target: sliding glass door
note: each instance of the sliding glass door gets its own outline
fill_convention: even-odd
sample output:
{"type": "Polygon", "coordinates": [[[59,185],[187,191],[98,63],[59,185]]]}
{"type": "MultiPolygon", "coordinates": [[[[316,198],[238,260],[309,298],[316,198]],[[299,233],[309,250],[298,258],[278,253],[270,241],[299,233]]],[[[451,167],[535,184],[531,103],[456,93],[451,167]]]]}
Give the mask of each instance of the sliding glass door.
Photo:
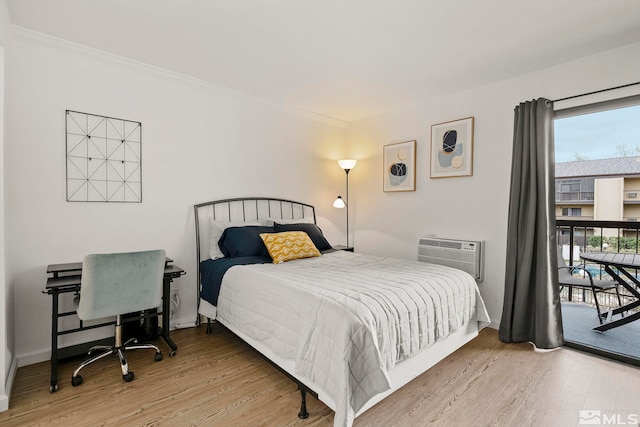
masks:
{"type": "MultiPolygon", "coordinates": [[[[613,254],[640,254],[640,95],[621,99],[556,111],[554,128],[556,172],[556,211],[559,258],[568,266],[577,267],[569,270],[575,279],[576,286],[565,285],[561,287],[564,334],[567,345],[640,365],[640,320],[600,332],[592,329],[625,314],[616,314],[608,318],[599,318],[598,311],[606,313],[637,298],[624,287],[615,282],[616,278],[606,272],[603,264],[585,261],[581,255],[592,252],[605,252],[613,254]],[[602,285],[602,292],[592,292],[591,279],[602,285]],[[613,282],[619,286],[609,286],[613,282]]],[[[640,269],[631,269],[631,277],[620,275],[633,289],[640,289],[633,279],[640,278],[640,269]]]]}

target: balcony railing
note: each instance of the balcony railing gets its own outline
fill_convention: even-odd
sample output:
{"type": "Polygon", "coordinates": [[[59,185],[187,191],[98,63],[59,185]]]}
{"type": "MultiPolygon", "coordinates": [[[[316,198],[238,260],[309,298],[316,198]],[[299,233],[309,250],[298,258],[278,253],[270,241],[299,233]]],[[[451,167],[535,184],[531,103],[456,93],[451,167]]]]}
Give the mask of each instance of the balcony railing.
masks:
{"type": "Polygon", "coordinates": [[[594,191],[571,191],[569,192],[556,192],[556,202],[563,201],[577,201],[594,202],[594,191]]]}
{"type": "MultiPolygon", "coordinates": [[[[564,248],[567,265],[583,264],[584,268],[591,273],[594,278],[606,280],[613,280],[599,264],[585,263],[580,259],[579,254],[585,252],[605,252],[640,253],[640,221],[604,221],[556,219],[557,242],[559,246],[564,248]]],[[[561,299],[567,301],[579,301],[594,305],[593,295],[590,291],[582,289],[569,289],[565,287],[561,294],[561,299]]],[[[614,291],[608,293],[599,293],[598,302],[606,309],[618,306],[618,301],[614,291]]],[[[633,301],[635,297],[624,293],[624,288],[620,287],[623,304],[633,301]]],[[[640,270],[631,270],[632,274],[640,279],[640,270]]]]}

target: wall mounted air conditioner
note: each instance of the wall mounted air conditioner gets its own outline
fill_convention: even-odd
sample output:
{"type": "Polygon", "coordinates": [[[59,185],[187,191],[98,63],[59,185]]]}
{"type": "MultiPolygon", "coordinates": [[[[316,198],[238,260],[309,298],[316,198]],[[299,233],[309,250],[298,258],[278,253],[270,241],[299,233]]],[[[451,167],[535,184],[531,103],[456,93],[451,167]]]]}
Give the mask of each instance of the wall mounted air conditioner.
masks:
{"type": "Polygon", "coordinates": [[[484,241],[474,241],[458,240],[429,237],[424,237],[419,239],[418,248],[418,261],[426,262],[443,265],[460,269],[467,272],[477,280],[482,282],[484,275],[484,241]]]}

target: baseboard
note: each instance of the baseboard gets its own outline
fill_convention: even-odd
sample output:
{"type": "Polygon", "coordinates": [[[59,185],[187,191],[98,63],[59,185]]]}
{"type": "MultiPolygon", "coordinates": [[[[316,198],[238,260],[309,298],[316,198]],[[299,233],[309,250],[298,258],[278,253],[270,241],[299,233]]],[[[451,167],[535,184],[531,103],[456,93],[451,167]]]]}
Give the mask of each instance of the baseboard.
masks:
{"type": "Polygon", "coordinates": [[[9,400],[11,395],[13,384],[15,380],[16,375],[18,366],[17,358],[13,357],[6,379],[5,389],[5,393],[2,395],[0,395],[0,412],[8,410],[9,406],[9,400]]]}
{"type": "Polygon", "coordinates": [[[490,319],[490,324],[487,326],[490,327],[492,329],[494,329],[499,330],[500,324],[500,320],[490,319]]]}
{"type": "Polygon", "coordinates": [[[45,350],[46,351],[36,352],[30,353],[26,355],[20,356],[17,361],[17,366],[20,367],[26,366],[42,362],[51,360],[51,353],[49,349],[45,350]]]}
{"type": "Polygon", "coordinates": [[[170,330],[181,329],[185,328],[194,327],[196,326],[195,321],[190,317],[191,318],[173,319],[170,322],[170,330]]]}
{"type": "MultiPolygon", "coordinates": [[[[45,350],[46,351],[35,352],[20,356],[17,361],[17,367],[26,366],[46,361],[49,361],[51,357],[51,353],[49,349],[45,350]]],[[[170,330],[180,329],[192,327],[196,327],[195,322],[191,316],[187,318],[175,319],[170,320],[170,330]]]]}

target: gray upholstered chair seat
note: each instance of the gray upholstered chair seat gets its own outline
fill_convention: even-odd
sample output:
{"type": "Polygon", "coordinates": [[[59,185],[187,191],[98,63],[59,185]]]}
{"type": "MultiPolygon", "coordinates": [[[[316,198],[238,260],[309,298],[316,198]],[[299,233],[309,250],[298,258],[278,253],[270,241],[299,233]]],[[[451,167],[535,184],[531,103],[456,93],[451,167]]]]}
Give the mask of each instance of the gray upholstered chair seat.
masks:
{"type": "Polygon", "coordinates": [[[122,325],[121,315],[138,312],[159,307],[162,301],[162,286],[166,254],[164,249],[138,252],[103,254],[94,254],[86,256],[83,260],[80,295],[73,300],[77,305],[77,315],[83,321],[116,316],[115,343],[113,347],[99,346],[89,350],[89,357],[73,372],[72,385],[76,386],[82,383],[83,379],[79,374],[80,370],[103,357],[114,354],[119,358],[123,379],[128,382],[134,379],[133,371],[129,371],[127,362],[124,356],[124,350],[137,349],[155,349],[155,361],[162,360],[162,354],[158,347],[152,344],[138,344],[134,339],[122,344],[122,325]]]}

